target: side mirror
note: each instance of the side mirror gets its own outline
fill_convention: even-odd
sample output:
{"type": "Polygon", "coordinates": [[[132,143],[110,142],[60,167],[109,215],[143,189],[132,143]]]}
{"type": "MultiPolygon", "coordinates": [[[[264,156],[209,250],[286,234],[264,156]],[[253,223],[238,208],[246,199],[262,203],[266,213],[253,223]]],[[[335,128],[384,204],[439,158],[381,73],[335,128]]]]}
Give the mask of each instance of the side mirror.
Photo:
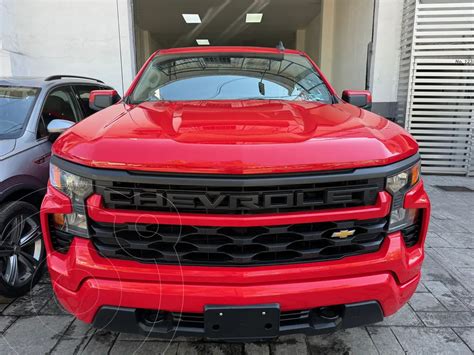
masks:
{"type": "Polygon", "coordinates": [[[49,139],[50,141],[54,141],[57,137],[75,124],[75,122],[73,122],[66,120],[58,119],[54,119],[48,124],[47,129],[47,130],[49,134],[49,139]]]}
{"type": "Polygon", "coordinates": [[[92,110],[97,111],[101,110],[114,104],[118,102],[121,98],[117,91],[113,90],[95,90],[90,92],[89,99],[89,106],[92,110]]]}
{"type": "Polygon", "coordinates": [[[359,90],[344,90],[342,94],[342,99],[346,102],[352,105],[368,110],[370,110],[372,106],[372,96],[370,92],[369,91],[359,90]]]}

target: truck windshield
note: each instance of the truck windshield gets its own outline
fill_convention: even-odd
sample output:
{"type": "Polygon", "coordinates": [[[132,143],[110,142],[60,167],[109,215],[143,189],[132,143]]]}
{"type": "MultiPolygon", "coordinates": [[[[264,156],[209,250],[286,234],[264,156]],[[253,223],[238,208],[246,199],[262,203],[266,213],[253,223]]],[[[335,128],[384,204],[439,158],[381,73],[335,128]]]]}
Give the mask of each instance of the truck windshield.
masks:
{"type": "Polygon", "coordinates": [[[158,56],[148,65],[129,99],[130,104],[151,101],[230,100],[277,100],[314,101],[326,103],[332,103],[334,98],[314,67],[304,56],[296,54],[250,54],[212,53],[180,56],[158,56]]]}
{"type": "Polygon", "coordinates": [[[39,92],[39,89],[30,87],[0,86],[0,139],[14,138],[18,138],[27,122],[30,113],[39,92]]]}

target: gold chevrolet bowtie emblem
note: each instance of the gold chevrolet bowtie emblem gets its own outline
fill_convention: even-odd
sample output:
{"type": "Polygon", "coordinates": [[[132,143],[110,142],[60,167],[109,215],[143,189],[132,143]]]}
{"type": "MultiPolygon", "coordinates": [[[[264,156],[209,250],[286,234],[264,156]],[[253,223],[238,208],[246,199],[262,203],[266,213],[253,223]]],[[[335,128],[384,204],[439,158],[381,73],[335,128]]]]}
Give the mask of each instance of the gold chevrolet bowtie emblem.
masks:
{"type": "Polygon", "coordinates": [[[340,230],[342,231],[335,232],[330,236],[333,238],[338,238],[342,239],[346,238],[355,234],[355,230],[340,230]]]}

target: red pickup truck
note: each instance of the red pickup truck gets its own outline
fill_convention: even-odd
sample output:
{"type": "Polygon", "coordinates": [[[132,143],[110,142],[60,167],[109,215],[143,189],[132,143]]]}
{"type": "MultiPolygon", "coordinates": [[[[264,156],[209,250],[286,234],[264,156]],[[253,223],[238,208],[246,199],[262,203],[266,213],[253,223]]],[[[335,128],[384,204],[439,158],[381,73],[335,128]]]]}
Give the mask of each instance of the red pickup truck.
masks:
{"type": "Polygon", "coordinates": [[[63,307],[80,319],[101,328],[164,337],[183,335],[229,340],[269,339],[285,333],[315,334],[376,322],[398,311],[413,294],[419,281],[431,206],[420,176],[420,159],[416,141],[399,126],[367,110],[372,100],[367,91],[344,91],[340,99],[313,61],[301,51],[250,47],[199,47],[159,50],[146,62],[122,100],[112,91],[94,91],[89,102],[95,108],[110,106],[68,129],[53,145],[49,187],[40,212],[47,253],[47,260],[55,293],[63,307]]]}

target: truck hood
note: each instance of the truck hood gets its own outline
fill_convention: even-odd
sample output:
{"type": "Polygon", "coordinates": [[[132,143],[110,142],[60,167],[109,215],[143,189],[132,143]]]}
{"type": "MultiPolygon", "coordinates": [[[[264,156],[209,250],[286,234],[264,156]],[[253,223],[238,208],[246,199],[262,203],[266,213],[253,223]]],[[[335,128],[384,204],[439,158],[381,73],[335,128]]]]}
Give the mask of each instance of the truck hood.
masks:
{"type": "Polygon", "coordinates": [[[271,173],[349,169],[388,164],[408,157],[416,153],[418,148],[413,138],[400,127],[377,115],[344,103],[328,105],[319,103],[259,100],[242,101],[149,102],[138,105],[117,104],[86,119],[61,136],[53,146],[53,153],[67,160],[94,167],[116,169],[170,172],[235,174],[271,173]]]}

